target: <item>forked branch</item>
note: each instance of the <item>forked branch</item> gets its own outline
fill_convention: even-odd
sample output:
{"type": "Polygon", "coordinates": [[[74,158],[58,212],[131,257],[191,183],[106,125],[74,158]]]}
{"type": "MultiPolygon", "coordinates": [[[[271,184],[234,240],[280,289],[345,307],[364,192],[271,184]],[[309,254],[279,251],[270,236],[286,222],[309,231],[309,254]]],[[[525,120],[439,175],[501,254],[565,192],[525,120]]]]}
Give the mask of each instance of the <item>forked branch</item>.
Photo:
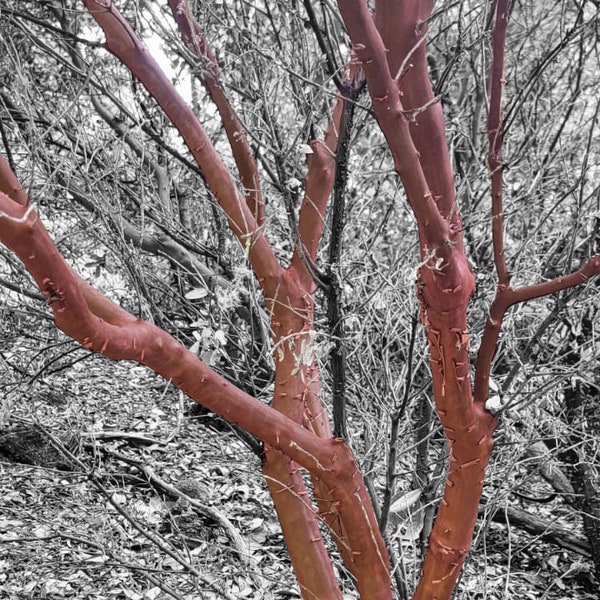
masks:
{"type": "Polygon", "coordinates": [[[232,180],[231,176],[196,117],[131,28],[110,0],[83,0],[90,13],[102,28],[106,36],[106,46],[142,83],[159,104],[165,113],[181,134],[219,203],[226,215],[231,229],[242,245],[259,280],[272,289],[281,275],[282,269],[253,213],[232,180]]]}
{"type": "Polygon", "coordinates": [[[593,277],[600,275],[600,254],[593,257],[581,268],[570,274],[537,284],[518,288],[499,288],[490,309],[477,359],[475,377],[474,396],[476,402],[485,402],[489,392],[489,386],[490,366],[493,359],[503,319],[506,312],[513,305],[549,295],[584,284],[593,277]]]}
{"type": "Polygon", "coordinates": [[[490,309],[477,358],[474,385],[474,398],[476,403],[484,403],[488,399],[490,370],[503,320],[507,310],[513,305],[549,295],[583,284],[593,276],[600,274],[600,256],[593,257],[580,269],[570,274],[537,284],[515,288],[510,287],[510,273],[506,263],[503,229],[504,225],[503,204],[502,154],[503,134],[502,93],[505,82],[503,77],[507,24],[512,0],[496,0],[491,35],[491,56],[489,78],[488,138],[489,142],[488,163],[491,173],[492,209],[492,227],[494,258],[498,279],[498,286],[495,298],[490,309]]]}
{"type": "Polygon", "coordinates": [[[169,0],[169,5],[186,46],[194,55],[200,59],[200,67],[203,81],[221,117],[246,196],[247,203],[259,226],[264,225],[264,209],[257,167],[251,152],[244,129],[223,88],[220,79],[219,68],[215,57],[207,42],[202,29],[193,16],[186,0],[169,0]]]}
{"type": "Polygon", "coordinates": [[[134,317],[96,292],[71,269],[59,253],[39,219],[35,205],[22,206],[0,191],[0,238],[22,261],[47,299],[58,327],[87,348],[116,360],[134,360],[149,367],[169,380],[191,398],[199,402],[229,421],[237,424],[262,439],[274,449],[284,454],[322,480],[338,504],[338,512],[347,532],[347,538],[360,580],[358,585],[365,598],[391,598],[387,557],[365,487],[357,484],[358,469],[349,447],[342,440],[319,437],[288,417],[247,394],[225,380],[164,331],[149,323],[134,317]]]}

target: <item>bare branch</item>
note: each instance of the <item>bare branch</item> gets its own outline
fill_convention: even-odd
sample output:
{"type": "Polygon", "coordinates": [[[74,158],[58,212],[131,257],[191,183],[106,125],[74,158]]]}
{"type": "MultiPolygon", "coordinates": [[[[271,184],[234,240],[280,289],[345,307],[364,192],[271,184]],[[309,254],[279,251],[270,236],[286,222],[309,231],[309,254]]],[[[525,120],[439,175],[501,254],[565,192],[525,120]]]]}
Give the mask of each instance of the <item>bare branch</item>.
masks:
{"type": "Polygon", "coordinates": [[[489,95],[488,130],[489,146],[488,161],[491,177],[492,205],[492,228],[494,259],[499,285],[507,287],[510,283],[510,275],[506,265],[503,232],[504,219],[503,210],[502,146],[503,141],[502,120],[502,94],[505,82],[503,74],[507,23],[511,4],[511,0],[498,0],[495,7],[494,17],[492,26],[491,49],[491,60],[488,85],[489,95]]]}
{"type": "Polygon", "coordinates": [[[552,280],[533,285],[520,287],[516,289],[499,286],[495,299],[490,308],[489,316],[486,323],[476,364],[474,396],[476,402],[484,403],[487,399],[489,394],[489,380],[491,363],[494,356],[501,327],[506,311],[513,305],[549,295],[584,284],[591,278],[600,274],[600,254],[589,260],[582,268],[568,275],[558,277],[552,280]]]}
{"type": "Polygon", "coordinates": [[[377,28],[380,33],[387,52],[386,57],[391,73],[395,74],[397,86],[406,115],[412,115],[409,126],[410,134],[420,158],[420,162],[426,181],[440,211],[449,221],[453,229],[461,230],[460,215],[456,209],[453,173],[446,141],[444,117],[441,104],[430,105],[436,95],[433,90],[430,80],[426,41],[433,3],[431,0],[405,0],[398,2],[391,0],[377,0],[374,18],[377,28]],[[430,107],[425,111],[416,111],[421,107],[430,107]]]}
{"type": "Polygon", "coordinates": [[[0,192],[3,192],[19,204],[24,206],[28,204],[28,198],[27,194],[14,174],[4,156],[0,155],[0,192]]]}
{"type": "Polygon", "coordinates": [[[449,225],[440,212],[425,176],[417,149],[411,136],[404,106],[401,101],[396,80],[391,75],[387,57],[387,49],[364,0],[339,0],[338,4],[353,43],[352,51],[356,57],[356,64],[362,67],[365,73],[376,116],[388,143],[393,156],[396,169],[406,190],[408,198],[424,238],[422,242],[435,247],[443,245],[450,235],[449,225]]]}
{"type": "Polygon", "coordinates": [[[201,27],[193,17],[186,0],[169,0],[169,5],[187,48],[202,61],[200,67],[205,85],[220,114],[246,195],[247,203],[259,226],[264,223],[264,204],[262,198],[257,168],[249,146],[244,129],[223,89],[219,76],[219,68],[215,57],[208,45],[201,27]]]}
{"type": "Polygon", "coordinates": [[[275,257],[263,231],[235,185],[229,173],[196,117],[131,28],[112,3],[99,0],[84,0],[86,7],[105,32],[108,49],[136,75],[162,108],[170,120],[178,129],[204,175],[211,189],[225,213],[231,229],[242,245],[259,280],[274,289],[273,278],[279,278],[283,270],[275,257]]]}

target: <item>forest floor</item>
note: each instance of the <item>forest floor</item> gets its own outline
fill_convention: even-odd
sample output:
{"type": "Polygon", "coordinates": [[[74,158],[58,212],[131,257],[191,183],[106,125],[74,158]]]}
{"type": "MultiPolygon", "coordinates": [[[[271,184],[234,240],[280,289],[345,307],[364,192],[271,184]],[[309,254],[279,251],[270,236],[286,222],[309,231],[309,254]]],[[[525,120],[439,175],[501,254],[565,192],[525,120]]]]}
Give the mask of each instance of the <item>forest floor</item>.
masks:
{"type": "MultiPolygon", "coordinates": [[[[0,600],[73,598],[83,600],[126,600],[247,598],[281,600],[300,597],[286,555],[282,535],[260,472],[260,460],[226,425],[210,415],[199,415],[179,392],[146,369],[131,363],[114,363],[99,357],[89,357],[65,370],[26,386],[4,387],[0,423],[0,600]]],[[[476,551],[468,561],[456,597],[462,599],[498,600],[511,598],[543,600],[588,600],[600,598],[593,585],[589,560],[502,524],[489,523],[476,551]]],[[[411,587],[419,569],[407,563],[411,587]]],[[[356,598],[348,581],[346,598],[356,598]]]]}

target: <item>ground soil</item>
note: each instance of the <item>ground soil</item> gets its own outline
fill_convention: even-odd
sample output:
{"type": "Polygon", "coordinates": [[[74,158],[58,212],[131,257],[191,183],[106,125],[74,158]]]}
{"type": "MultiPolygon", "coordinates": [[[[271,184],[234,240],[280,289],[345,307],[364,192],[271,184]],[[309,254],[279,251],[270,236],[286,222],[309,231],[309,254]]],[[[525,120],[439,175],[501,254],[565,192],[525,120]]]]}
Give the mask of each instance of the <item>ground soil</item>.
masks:
{"type": "MultiPolygon", "coordinates": [[[[25,385],[5,386],[0,437],[0,600],[67,598],[86,600],[125,600],[243,598],[280,600],[300,597],[286,555],[281,532],[260,472],[259,458],[223,423],[213,416],[191,410],[191,403],[171,386],[142,367],[91,356],[54,374],[25,385]],[[228,531],[221,524],[226,521],[241,536],[243,556],[228,531]],[[157,481],[184,492],[187,499],[169,494],[157,481]],[[209,514],[190,503],[195,501],[209,509],[209,514]],[[224,519],[220,524],[210,513],[210,509],[224,519]]],[[[503,525],[482,522],[473,559],[468,560],[457,594],[457,598],[496,600],[514,598],[581,600],[600,597],[594,591],[589,560],[503,525]]],[[[412,581],[419,570],[411,565],[410,536],[403,535],[394,540],[406,550],[404,568],[412,581]]],[[[347,581],[347,599],[356,597],[347,581]]]]}

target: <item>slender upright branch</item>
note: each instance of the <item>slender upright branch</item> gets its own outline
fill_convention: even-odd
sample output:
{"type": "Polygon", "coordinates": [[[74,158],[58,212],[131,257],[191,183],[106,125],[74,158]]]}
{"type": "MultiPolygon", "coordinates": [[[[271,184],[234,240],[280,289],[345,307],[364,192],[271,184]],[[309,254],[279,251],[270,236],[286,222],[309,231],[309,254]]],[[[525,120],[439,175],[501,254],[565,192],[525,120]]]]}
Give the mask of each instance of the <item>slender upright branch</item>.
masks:
{"type": "Polygon", "coordinates": [[[503,135],[502,106],[503,89],[505,82],[503,75],[507,24],[511,0],[498,0],[495,7],[491,38],[491,60],[488,85],[489,93],[488,134],[489,141],[488,162],[491,178],[492,204],[492,229],[494,260],[498,278],[498,284],[503,287],[510,285],[510,274],[506,266],[503,228],[504,224],[503,205],[502,153],[503,135]]]}
{"type": "Polygon", "coordinates": [[[259,226],[263,225],[265,217],[259,178],[256,164],[252,155],[243,126],[224,91],[220,79],[219,69],[216,59],[205,38],[203,30],[192,15],[187,0],[169,0],[169,5],[187,48],[200,59],[203,81],[220,114],[245,192],[248,205],[259,226]]]}
{"type": "Polygon", "coordinates": [[[406,359],[406,373],[404,383],[404,391],[400,406],[393,411],[391,418],[389,441],[389,450],[385,476],[385,487],[381,507],[380,528],[383,534],[386,530],[392,498],[395,491],[395,483],[397,476],[397,448],[399,427],[402,419],[405,415],[408,404],[415,368],[413,361],[413,357],[418,325],[418,318],[414,314],[412,320],[408,351],[406,359]]]}
{"type": "Polygon", "coordinates": [[[441,103],[436,101],[436,97],[430,81],[426,42],[428,23],[433,7],[433,0],[376,0],[374,19],[387,51],[387,59],[391,72],[396,79],[403,106],[409,117],[409,128],[412,139],[420,156],[420,160],[427,182],[440,211],[450,222],[454,229],[461,229],[459,215],[455,205],[454,179],[445,132],[445,124],[441,103]],[[402,35],[398,31],[398,27],[402,27],[402,35]]]}
{"type": "Polygon", "coordinates": [[[263,228],[259,226],[252,212],[236,187],[229,173],[196,117],[131,28],[110,0],[83,0],[90,13],[105,32],[107,49],[116,56],[142,83],[159,104],[173,124],[177,127],[227,217],[231,229],[241,243],[258,278],[267,293],[274,291],[283,272],[265,236],[263,228]]]}
{"type": "Polygon", "coordinates": [[[329,39],[325,35],[318,21],[312,5],[312,0],[303,0],[303,4],[305,8],[310,26],[314,33],[321,52],[324,54],[328,73],[333,80],[338,90],[342,85],[342,80],[340,76],[340,70],[336,64],[329,39]]]}
{"type": "Polygon", "coordinates": [[[387,49],[364,0],[338,0],[338,5],[353,43],[352,49],[357,63],[364,70],[375,113],[392,153],[396,169],[402,181],[412,208],[415,214],[423,242],[428,246],[441,247],[449,237],[450,233],[449,225],[438,208],[422,167],[418,151],[410,134],[407,113],[401,101],[397,82],[391,73],[387,58],[387,49]]]}
{"type": "Polygon", "coordinates": [[[320,240],[322,235],[327,204],[335,182],[337,157],[340,142],[344,129],[342,123],[346,104],[354,102],[365,81],[363,71],[355,65],[350,64],[345,75],[333,109],[330,123],[323,142],[314,139],[311,143],[312,154],[308,155],[308,170],[305,182],[305,191],[299,214],[296,246],[292,257],[291,266],[303,288],[312,293],[316,288],[316,280],[318,276],[314,265],[320,240]]]}
{"type": "Polygon", "coordinates": [[[340,126],[338,149],[336,157],[336,169],[331,220],[332,228],[329,246],[329,267],[327,293],[328,301],[327,310],[332,341],[331,353],[333,424],[334,436],[346,439],[348,435],[346,424],[346,348],[345,331],[341,289],[338,273],[340,265],[345,215],[345,199],[348,173],[349,145],[355,103],[361,88],[353,84],[343,85],[340,91],[345,96],[340,126]]]}

